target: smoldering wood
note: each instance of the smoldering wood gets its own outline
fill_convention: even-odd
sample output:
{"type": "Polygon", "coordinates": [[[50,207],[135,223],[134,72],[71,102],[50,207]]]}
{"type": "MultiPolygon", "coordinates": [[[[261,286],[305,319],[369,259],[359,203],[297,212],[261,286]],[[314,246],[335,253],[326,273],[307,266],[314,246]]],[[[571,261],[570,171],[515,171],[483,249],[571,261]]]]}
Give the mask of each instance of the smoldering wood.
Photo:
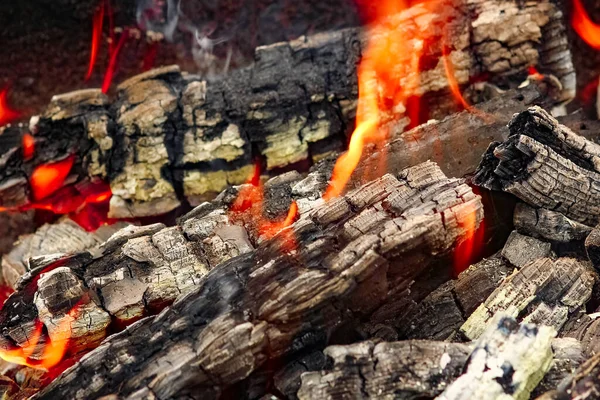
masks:
{"type": "Polygon", "coordinates": [[[561,258],[554,260],[547,258],[542,258],[528,264],[506,278],[498,288],[473,312],[460,329],[461,333],[466,337],[475,341],[484,331],[497,314],[504,313],[520,320],[537,324],[551,326],[558,332],[565,323],[570,315],[583,307],[591,297],[593,287],[598,278],[596,273],[591,266],[586,262],[571,258],[561,258]]]}
{"type": "Polygon", "coordinates": [[[19,236],[33,232],[36,227],[33,219],[34,215],[33,210],[25,212],[4,212],[0,213],[0,255],[3,255],[9,252],[13,247],[14,242],[16,242],[19,236]]]}
{"type": "Polygon", "coordinates": [[[582,343],[576,339],[572,338],[555,338],[552,342],[553,361],[548,371],[542,380],[532,393],[532,398],[536,398],[546,392],[556,389],[564,379],[568,379],[587,358],[584,353],[582,343]]]}
{"type": "Polygon", "coordinates": [[[598,223],[600,214],[598,207],[600,196],[598,185],[600,175],[598,171],[600,146],[576,134],[539,107],[532,107],[514,117],[509,126],[511,136],[503,142],[492,144],[484,156],[473,180],[476,184],[492,190],[502,190],[513,194],[532,206],[557,212],[572,220],[591,227],[598,223]]]}
{"type": "Polygon", "coordinates": [[[575,372],[561,381],[560,385],[556,389],[545,393],[536,399],[540,400],[547,400],[572,399],[585,400],[597,398],[597,394],[600,390],[600,352],[586,360],[575,372]]]}
{"type": "Polygon", "coordinates": [[[517,399],[527,399],[532,391],[542,379],[552,364],[552,351],[551,344],[556,332],[552,327],[524,323],[520,324],[514,319],[506,316],[498,315],[481,336],[475,344],[475,348],[469,357],[465,373],[447,387],[437,399],[441,400],[464,399],[496,399],[504,396],[517,399]]]}
{"type": "Polygon", "coordinates": [[[465,344],[414,340],[416,341],[374,343],[370,341],[343,346],[329,346],[323,352],[334,361],[332,367],[327,370],[304,373],[301,378],[301,386],[298,392],[298,399],[315,399],[353,397],[359,394],[361,398],[410,398],[433,397],[441,393],[448,385],[460,375],[471,351],[470,347],[465,344]]]}
{"type": "MultiPolygon", "coordinates": [[[[60,160],[75,153],[76,165],[72,172],[77,177],[102,177],[109,180],[113,194],[110,211],[111,217],[138,217],[169,212],[185,200],[195,204],[222,191],[228,184],[242,184],[251,173],[253,160],[259,157],[268,170],[318,160],[333,150],[340,150],[345,140],[344,134],[355,114],[357,92],[356,66],[369,36],[386,35],[382,32],[347,29],[302,38],[256,49],[255,64],[220,79],[208,81],[180,72],[177,67],[164,67],[132,78],[119,85],[117,99],[112,102],[98,90],[84,90],[54,97],[43,115],[33,118],[31,125],[38,151],[31,161],[22,162],[19,146],[8,150],[1,159],[0,172],[3,206],[21,205],[30,196],[27,181],[35,165],[60,160]]],[[[561,86],[558,101],[573,98],[575,78],[559,9],[549,0],[522,3],[496,0],[470,1],[446,0],[433,14],[418,5],[390,19],[390,23],[409,33],[414,41],[423,38],[431,47],[426,47],[418,87],[407,86],[407,97],[421,97],[436,119],[457,110],[445,74],[442,47],[448,48],[457,83],[464,87],[472,77],[490,74],[490,82],[504,85],[517,84],[525,78],[528,67],[536,65],[541,72],[556,76],[561,86]]],[[[396,106],[399,115],[389,117],[399,121],[394,127],[398,131],[408,124],[405,104],[396,106]]],[[[399,71],[409,82],[415,72],[399,71]]],[[[399,62],[397,68],[409,69],[408,64],[399,62]]],[[[394,173],[410,165],[401,165],[394,173]]],[[[411,52],[399,52],[409,57],[411,52]]]]}
{"type": "MultiPolygon", "coordinates": [[[[35,264],[35,258],[58,254],[73,254],[92,249],[107,240],[117,230],[127,225],[126,223],[119,223],[112,226],[101,226],[95,233],[87,232],[76,223],[68,219],[63,219],[53,224],[45,224],[38,228],[34,233],[23,236],[14,245],[13,249],[2,257],[2,277],[5,284],[14,288],[19,278],[33,268],[31,264],[35,264]]],[[[39,262],[44,263],[40,258],[39,262]]]]}
{"type": "Polygon", "coordinates": [[[562,243],[566,243],[585,240],[591,232],[592,228],[586,225],[570,219],[558,212],[542,208],[538,209],[530,206],[524,203],[518,203],[515,209],[514,216],[514,223],[516,230],[523,234],[544,240],[562,243]]]}
{"type": "MultiPolygon", "coordinates": [[[[273,362],[326,345],[331,333],[345,321],[354,320],[383,304],[396,288],[409,285],[420,271],[450,251],[462,239],[466,229],[461,222],[468,215],[480,221],[482,214],[480,198],[459,180],[446,178],[435,164],[427,163],[405,170],[398,178],[388,175],[342,197],[318,206],[304,215],[290,228],[259,244],[257,248],[221,263],[197,281],[194,289],[156,317],[138,321],[119,334],[106,339],[102,345],[89,353],[42,392],[39,398],[88,398],[111,394],[140,399],[152,393],[159,397],[190,396],[194,398],[212,398],[242,381],[268,361],[273,362]]],[[[11,311],[28,291],[23,290],[10,298],[0,317],[7,331],[26,328],[25,310],[11,311]],[[13,316],[18,320],[10,327],[13,316]]],[[[122,268],[114,256],[135,248],[134,244],[152,239],[149,235],[122,243],[124,239],[110,247],[113,259],[102,268],[122,268]]],[[[197,212],[176,227],[158,230],[153,237],[176,231],[189,231],[201,225],[202,216],[197,212]]],[[[107,259],[106,254],[85,268],[90,288],[104,288],[91,277],[107,259]]],[[[188,246],[203,248],[207,244],[197,239],[187,241],[188,235],[183,237],[188,246]]],[[[137,260],[123,256],[124,261],[134,270],[137,260]]],[[[5,348],[16,339],[5,336],[1,344],[5,348]]]]}

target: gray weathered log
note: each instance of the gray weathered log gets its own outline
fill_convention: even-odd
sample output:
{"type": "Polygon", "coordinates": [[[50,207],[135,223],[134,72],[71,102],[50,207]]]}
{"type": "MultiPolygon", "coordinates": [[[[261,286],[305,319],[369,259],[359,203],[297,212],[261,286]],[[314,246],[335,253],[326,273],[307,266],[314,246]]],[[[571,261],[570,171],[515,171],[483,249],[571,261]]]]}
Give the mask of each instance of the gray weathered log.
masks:
{"type": "Polygon", "coordinates": [[[470,347],[464,344],[422,341],[416,341],[374,343],[369,341],[345,346],[331,346],[325,349],[325,354],[333,359],[333,365],[330,370],[310,372],[301,375],[302,383],[297,397],[302,400],[317,399],[358,398],[387,399],[398,398],[407,399],[427,397],[433,397],[439,394],[455,379],[460,375],[471,351],[470,347]]]}
{"type": "Polygon", "coordinates": [[[524,321],[550,326],[559,331],[565,323],[570,315],[583,307],[591,297],[594,284],[597,280],[597,275],[593,268],[585,262],[570,258],[560,258],[555,261],[548,258],[543,258],[532,262],[512,274],[474,311],[461,328],[461,333],[469,339],[474,340],[478,338],[498,313],[506,314],[524,321]]]}
{"type": "MultiPolygon", "coordinates": [[[[447,179],[433,163],[426,163],[406,170],[396,178],[389,175],[307,212],[291,227],[270,240],[263,241],[256,249],[222,263],[200,279],[193,291],[179,299],[157,317],[143,320],[131,325],[122,333],[111,337],[59,377],[41,394],[40,398],[92,398],[113,393],[123,397],[144,398],[151,395],[168,398],[186,395],[196,398],[214,398],[226,389],[235,391],[235,384],[242,381],[268,361],[280,360],[325,344],[335,328],[378,307],[398,288],[407,287],[418,273],[449,252],[462,239],[466,229],[462,222],[467,215],[480,222],[482,214],[480,198],[459,180],[447,179]]],[[[93,281],[93,273],[100,265],[115,270],[122,268],[114,256],[137,243],[149,240],[149,235],[132,240],[118,240],[109,247],[112,258],[101,257],[84,268],[91,288],[103,288],[93,281]]],[[[4,332],[13,332],[26,326],[22,311],[11,311],[20,298],[13,294],[0,316],[4,332]],[[18,314],[22,320],[11,321],[18,314]]],[[[202,217],[197,213],[177,227],[164,229],[152,236],[199,227],[202,217]]],[[[206,242],[185,239],[182,243],[202,249],[206,242]]],[[[0,344],[6,349],[14,339],[5,336],[0,344]]],[[[130,266],[135,265],[134,260],[122,254],[122,260],[130,266]]]]}
{"type": "Polygon", "coordinates": [[[510,137],[503,142],[492,144],[483,158],[474,179],[474,183],[493,190],[502,190],[513,194],[532,206],[558,212],[570,219],[591,227],[595,226],[600,220],[600,146],[576,134],[539,107],[534,107],[514,117],[510,124],[510,137]]]}
{"type": "Polygon", "coordinates": [[[477,341],[466,366],[466,372],[450,385],[445,390],[437,399],[442,400],[476,399],[491,400],[502,398],[528,399],[531,392],[542,379],[552,364],[552,353],[551,344],[556,332],[552,327],[523,323],[519,325],[514,319],[499,314],[477,341]]]}
{"type": "Polygon", "coordinates": [[[596,269],[600,269],[600,226],[596,226],[595,228],[591,230],[589,234],[585,240],[585,247],[588,257],[596,269]]]}
{"type": "MultiPolygon", "coordinates": [[[[73,175],[109,179],[113,195],[109,215],[116,217],[156,215],[174,209],[184,200],[198,205],[205,197],[217,194],[229,184],[241,184],[251,175],[253,159],[260,158],[268,170],[319,159],[333,150],[340,149],[345,141],[344,134],[354,115],[357,93],[356,65],[370,35],[384,41],[387,34],[374,30],[365,34],[359,29],[346,29],[302,38],[256,49],[255,64],[219,79],[208,81],[181,73],[177,67],[164,67],[130,79],[119,86],[117,99],[112,103],[98,90],[87,90],[56,96],[42,115],[31,120],[37,151],[32,160],[23,163],[18,146],[3,153],[0,159],[0,187],[3,206],[23,204],[29,195],[27,180],[35,165],[76,155],[73,175]]],[[[412,40],[400,40],[397,45],[415,47],[425,45],[418,87],[403,84],[407,104],[396,104],[395,131],[407,126],[408,99],[420,97],[432,117],[440,118],[458,108],[450,93],[442,56],[444,46],[449,50],[448,59],[453,63],[456,81],[464,87],[472,77],[488,74],[492,83],[519,83],[527,74],[528,66],[537,65],[541,72],[555,75],[561,84],[560,101],[574,96],[575,78],[559,9],[549,0],[534,2],[509,2],[501,0],[445,0],[431,13],[420,4],[390,19],[390,24],[410,36],[412,40]]],[[[399,49],[396,69],[402,82],[414,81],[410,58],[415,52],[399,49]]],[[[416,162],[391,171],[396,173],[416,162]]]]}

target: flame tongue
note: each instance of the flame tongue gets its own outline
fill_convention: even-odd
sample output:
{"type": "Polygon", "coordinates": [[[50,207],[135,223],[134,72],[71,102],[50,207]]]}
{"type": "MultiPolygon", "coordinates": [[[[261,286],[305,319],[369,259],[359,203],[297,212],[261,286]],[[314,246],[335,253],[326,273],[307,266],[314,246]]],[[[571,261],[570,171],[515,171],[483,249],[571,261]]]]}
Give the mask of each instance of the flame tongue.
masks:
{"type": "Polygon", "coordinates": [[[573,10],[571,23],[574,29],[581,38],[589,45],[595,49],[600,49],[600,25],[594,23],[586,11],[581,1],[582,0],[573,0],[573,10]]]}
{"type": "Polygon", "coordinates": [[[12,122],[20,117],[21,113],[10,106],[8,102],[8,88],[0,88],[0,126],[2,126],[12,122]]]}

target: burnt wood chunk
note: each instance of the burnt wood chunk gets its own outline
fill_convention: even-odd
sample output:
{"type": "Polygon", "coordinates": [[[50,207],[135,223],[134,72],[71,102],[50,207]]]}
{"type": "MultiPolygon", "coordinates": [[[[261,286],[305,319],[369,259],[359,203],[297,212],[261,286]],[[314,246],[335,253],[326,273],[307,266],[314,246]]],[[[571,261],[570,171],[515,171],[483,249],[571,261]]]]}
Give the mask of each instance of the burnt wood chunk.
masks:
{"type": "Polygon", "coordinates": [[[471,340],[477,339],[484,331],[488,323],[499,313],[504,313],[527,322],[550,326],[559,331],[572,313],[583,307],[591,297],[592,288],[597,280],[597,275],[591,266],[581,261],[570,258],[560,258],[555,261],[548,258],[542,258],[528,264],[506,278],[498,288],[474,311],[461,328],[461,333],[471,340]]]}
{"type": "Polygon", "coordinates": [[[595,226],[597,227],[593,228],[585,240],[585,246],[588,257],[596,269],[600,269],[600,226],[595,226]]]}
{"type": "Polygon", "coordinates": [[[597,353],[582,364],[574,373],[562,380],[558,387],[554,390],[545,393],[536,399],[540,400],[589,400],[597,398],[597,393],[600,392],[600,353],[597,353]]]}
{"type": "Polygon", "coordinates": [[[505,398],[526,399],[541,380],[550,367],[553,359],[551,344],[556,332],[553,328],[546,326],[538,326],[526,323],[519,324],[512,318],[506,316],[498,315],[476,342],[475,348],[470,355],[465,369],[465,373],[447,387],[437,400],[479,399],[483,400],[505,398]]]}
{"type": "Polygon", "coordinates": [[[515,195],[528,204],[537,208],[543,208],[557,212],[572,220],[588,226],[596,226],[600,220],[600,146],[576,134],[539,107],[532,107],[514,117],[509,126],[510,136],[504,142],[492,144],[484,156],[474,178],[474,183],[492,190],[502,190],[515,195]]]}
{"type": "Polygon", "coordinates": [[[524,203],[518,203],[514,212],[514,223],[515,227],[519,233],[544,240],[561,243],[565,243],[584,240],[590,233],[592,228],[586,225],[570,219],[560,213],[543,208],[537,209],[524,203]]]}
{"type": "MultiPolygon", "coordinates": [[[[156,317],[144,319],[129,326],[121,333],[107,339],[40,393],[40,398],[90,398],[112,394],[122,396],[171,398],[187,395],[197,398],[215,398],[224,392],[235,397],[236,389],[245,393],[242,382],[260,368],[298,354],[306,354],[324,347],[334,330],[347,322],[355,321],[386,302],[397,288],[406,287],[424,270],[439,260],[465,239],[465,218],[473,218],[477,226],[483,215],[481,200],[460,180],[446,178],[434,163],[424,163],[404,171],[397,176],[387,175],[345,195],[307,211],[298,221],[271,239],[261,242],[256,249],[229,259],[198,279],[194,289],[181,297],[156,317]]],[[[128,266],[128,272],[156,268],[155,261],[137,261],[123,253],[125,248],[137,257],[133,243],[149,240],[141,236],[92,261],[85,269],[84,279],[88,282],[99,281],[95,289],[112,280],[98,276],[128,266]]],[[[0,322],[7,327],[14,326],[25,332],[35,318],[25,318],[25,312],[7,306],[0,313],[0,322]]],[[[24,290],[10,297],[8,305],[19,302],[28,291],[24,290]]],[[[207,242],[189,241],[181,246],[203,248],[207,242]]],[[[151,279],[133,276],[129,278],[151,285],[151,279]]],[[[176,228],[165,228],[151,236],[165,235],[176,228]]],[[[183,223],[203,217],[201,212],[183,223]]],[[[155,247],[160,251],[160,243],[153,239],[155,247]]],[[[0,345],[8,346],[4,339],[0,345]]]]}
{"type": "Polygon", "coordinates": [[[381,343],[365,342],[343,346],[332,346],[325,349],[325,354],[333,359],[333,366],[328,370],[306,373],[302,375],[302,384],[297,394],[300,400],[355,397],[366,398],[408,398],[433,397],[439,394],[455,379],[460,375],[471,350],[466,344],[422,341],[416,341],[381,343]]]}
{"type": "Polygon", "coordinates": [[[518,268],[522,267],[530,262],[540,258],[548,257],[552,257],[551,244],[519,233],[517,231],[513,231],[510,235],[504,247],[501,252],[501,255],[514,266],[518,268]]]}
{"type": "Polygon", "coordinates": [[[32,269],[36,257],[46,256],[53,254],[72,254],[92,249],[98,246],[121,227],[127,224],[121,223],[111,226],[100,227],[95,233],[87,232],[76,223],[68,219],[64,219],[54,224],[45,224],[31,234],[21,237],[10,252],[2,257],[2,274],[5,283],[14,288],[19,278],[28,271],[32,269]]]}
{"type": "Polygon", "coordinates": [[[573,338],[555,338],[552,342],[553,361],[550,368],[540,383],[535,389],[532,394],[532,398],[557,388],[563,379],[568,378],[575,373],[577,369],[586,359],[583,349],[582,343],[573,338]]]}
{"type": "MultiPolygon", "coordinates": [[[[257,48],[252,65],[216,79],[204,80],[191,74],[182,74],[177,66],[161,67],[131,78],[117,87],[117,97],[114,101],[94,88],[55,96],[41,115],[31,119],[31,130],[38,150],[32,160],[23,162],[19,147],[9,148],[0,161],[0,206],[23,204],[29,192],[27,179],[35,166],[75,155],[74,178],[99,177],[110,181],[112,192],[110,216],[124,218],[157,215],[178,207],[184,200],[196,205],[233,184],[241,184],[251,175],[253,161],[258,158],[269,170],[312,163],[343,147],[346,132],[355,116],[358,92],[357,66],[370,38],[383,41],[398,31],[407,32],[415,39],[397,44],[414,48],[424,46],[418,77],[412,69],[414,52],[397,50],[399,59],[394,70],[400,80],[419,81],[419,85],[403,85],[405,100],[397,102],[393,116],[396,133],[424,121],[410,121],[412,99],[420,98],[430,112],[429,118],[441,118],[458,110],[450,89],[445,66],[447,61],[453,65],[453,79],[463,89],[472,79],[486,75],[490,82],[516,87],[525,79],[529,67],[535,65],[541,73],[553,75],[560,84],[555,101],[563,101],[574,97],[575,77],[560,9],[550,0],[531,2],[508,2],[501,0],[471,1],[444,0],[432,12],[421,4],[389,17],[385,32],[375,27],[345,29],[317,34],[257,48]]],[[[428,158],[423,158],[408,165],[400,165],[393,173],[428,158]]]]}

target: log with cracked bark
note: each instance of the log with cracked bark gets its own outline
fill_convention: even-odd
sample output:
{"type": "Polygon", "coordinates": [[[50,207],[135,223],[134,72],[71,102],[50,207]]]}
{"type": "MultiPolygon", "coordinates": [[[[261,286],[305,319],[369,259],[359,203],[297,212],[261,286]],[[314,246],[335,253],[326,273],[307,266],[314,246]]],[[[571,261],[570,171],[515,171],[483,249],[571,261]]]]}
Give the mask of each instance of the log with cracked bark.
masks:
{"type": "MultiPolygon", "coordinates": [[[[29,195],[28,179],[35,165],[60,160],[76,153],[72,175],[104,177],[109,180],[113,193],[110,215],[114,217],[146,216],[167,212],[186,200],[197,205],[204,197],[220,192],[229,183],[241,183],[249,176],[253,159],[260,156],[268,170],[318,159],[344,142],[344,133],[353,116],[357,93],[356,65],[369,36],[386,36],[377,29],[364,34],[358,28],[320,34],[257,49],[254,65],[210,82],[179,72],[178,67],[164,67],[130,79],[120,85],[117,98],[113,103],[98,90],[85,90],[55,97],[44,113],[30,122],[37,150],[32,160],[23,162],[18,145],[3,153],[0,159],[0,187],[3,207],[23,204],[29,195]]],[[[418,5],[390,19],[390,24],[411,35],[411,41],[400,40],[396,45],[417,47],[426,42],[418,88],[405,85],[408,99],[421,97],[433,117],[447,115],[454,107],[442,57],[444,47],[449,49],[448,59],[453,64],[456,81],[463,86],[474,76],[488,75],[491,82],[504,85],[524,79],[528,66],[537,65],[541,72],[555,75],[560,83],[559,101],[572,97],[575,81],[560,10],[550,1],[518,2],[495,0],[445,0],[433,13],[418,5]]],[[[404,104],[396,106],[397,131],[407,124],[404,104]]],[[[412,81],[410,67],[399,62],[396,67],[407,82],[412,81]]],[[[4,132],[5,139],[21,133],[12,128],[4,132]]],[[[397,51],[409,57],[413,51],[397,51]]]]}
{"type": "Polygon", "coordinates": [[[0,314],[0,322],[4,329],[0,344],[5,350],[24,343],[38,317],[47,327],[50,337],[67,313],[76,318],[71,323],[75,336],[73,343],[78,349],[95,346],[114,320],[126,322],[131,316],[156,312],[183,292],[188,292],[158,316],[136,322],[120,334],[112,336],[58,378],[40,394],[40,398],[92,398],[112,393],[131,398],[191,396],[195,398],[212,398],[219,394],[245,392],[244,380],[265,365],[272,365],[324,346],[339,326],[362,318],[406,288],[425,269],[440,261],[438,268],[449,268],[444,258],[466,236],[465,218],[473,218],[478,225],[483,213],[480,199],[460,180],[446,178],[434,163],[425,163],[404,171],[396,177],[387,175],[328,203],[315,203],[311,209],[305,208],[299,220],[272,239],[262,241],[252,250],[258,238],[242,226],[231,224],[224,210],[208,203],[200,207],[174,227],[134,227],[113,237],[95,258],[85,254],[69,258],[38,275],[22,281],[22,288],[9,299],[0,314]],[[96,328],[84,338],[77,328],[82,321],[96,328]]]}
{"type": "Polygon", "coordinates": [[[600,146],[573,132],[539,107],[533,107],[514,117],[510,124],[510,137],[503,142],[493,143],[485,154],[473,180],[475,184],[494,190],[502,190],[513,194],[532,206],[561,214],[568,219],[592,227],[596,226],[600,219],[600,146]]]}

